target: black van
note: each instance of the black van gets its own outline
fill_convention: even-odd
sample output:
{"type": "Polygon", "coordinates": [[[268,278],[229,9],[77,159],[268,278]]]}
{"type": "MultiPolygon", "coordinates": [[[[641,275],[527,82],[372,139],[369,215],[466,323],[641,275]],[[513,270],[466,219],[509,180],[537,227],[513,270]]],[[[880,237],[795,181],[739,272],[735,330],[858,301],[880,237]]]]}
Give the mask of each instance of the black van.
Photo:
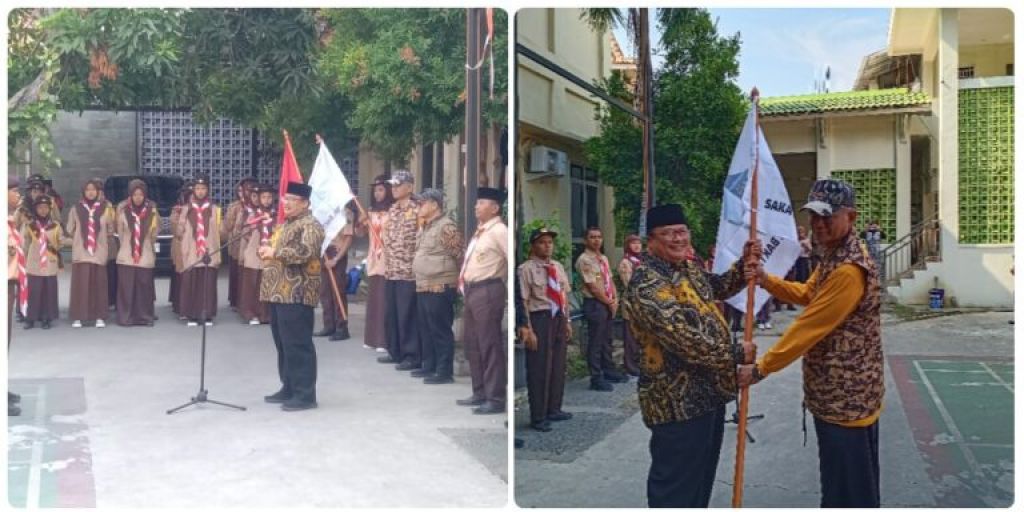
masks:
{"type": "Polygon", "coordinates": [[[128,197],[128,185],[132,180],[137,179],[144,181],[147,185],[148,197],[156,203],[161,219],[161,223],[157,238],[158,249],[156,255],[155,272],[169,274],[173,272],[173,263],[171,257],[171,249],[172,233],[170,225],[170,213],[178,198],[179,193],[184,184],[184,179],[176,176],[149,175],[143,176],[129,175],[106,177],[104,188],[105,197],[115,206],[128,197]]]}

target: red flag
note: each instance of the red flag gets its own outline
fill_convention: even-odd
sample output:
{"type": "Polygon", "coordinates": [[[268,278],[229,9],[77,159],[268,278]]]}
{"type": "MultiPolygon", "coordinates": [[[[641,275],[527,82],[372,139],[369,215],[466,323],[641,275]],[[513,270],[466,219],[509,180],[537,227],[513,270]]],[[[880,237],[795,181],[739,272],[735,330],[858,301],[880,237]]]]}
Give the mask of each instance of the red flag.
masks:
{"type": "Polygon", "coordinates": [[[283,207],[284,199],[287,190],[288,182],[294,182],[303,183],[303,179],[300,172],[292,147],[289,136],[286,130],[283,130],[285,148],[282,162],[279,186],[279,201],[277,223],[282,224],[285,219],[285,212],[283,207]]]}

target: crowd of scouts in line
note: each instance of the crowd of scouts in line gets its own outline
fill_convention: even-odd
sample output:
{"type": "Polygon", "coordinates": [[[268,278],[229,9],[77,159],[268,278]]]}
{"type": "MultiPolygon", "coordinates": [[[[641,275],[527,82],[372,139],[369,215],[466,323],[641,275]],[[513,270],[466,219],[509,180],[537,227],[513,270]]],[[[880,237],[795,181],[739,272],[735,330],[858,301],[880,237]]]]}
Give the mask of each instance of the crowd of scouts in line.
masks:
{"type": "MultiPolygon", "coordinates": [[[[429,384],[454,383],[454,306],[459,293],[464,297],[464,338],[474,394],[457,402],[481,414],[505,412],[505,351],[500,322],[505,309],[507,230],[500,216],[504,194],[498,189],[480,188],[475,212],[479,228],[466,247],[459,229],[446,213],[443,191],[431,188],[413,195],[414,179],[409,171],[396,171],[391,178],[380,176],[373,182],[370,208],[365,211],[356,199],[345,206],[348,223],[329,244],[318,264],[319,305],[323,308],[323,329],[315,334],[337,342],[350,338],[347,313],[348,255],[354,238],[370,235],[365,270],[368,286],[364,347],[382,353],[378,362],[392,364],[429,384]]],[[[68,315],[73,327],[105,327],[112,308],[121,326],[153,326],[156,320],[154,271],[161,216],[142,179],[129,182],[127,199],[114,206],[104,197],[104,180],[92,179],[83,184],[81,200],[71,206],[63,223],[64,204],[49,180],[34,176],[28,180],[24,197],[19,179],[9,177],[9,298],[25,328],[51,328],[58,317],[58,274],[64,267],[60,249],[71,246],[71,285],[68,315]]],[[[217,277],[223,245],[227,250],[229,304],[249,326],[272,323],[271,304],[261,298],[261,281],[268,262],[262,251],[272,246],[277,230],[278,188],[244,178],[236,187],[237,198],[223,210],[209,198],[209,177],[199,176],[184,185],[170,214],[172,273],[168,298],[176,315],[189,326],[211,325],[218,309],[217,277]]],[[[313,282],[297,275],[296,290],[313,282]]]]}
{"type": "MultiPolygon", "coordinates": [[[[726,404],[736,399],[739,387],[753,385],[802,357],[805,410],[812,413],[818,442],[822,507],[879,507],[880,499],[878,422],[884,394],[883,361],[881,344],[879,266],[870,239],[852,229],[857,216],[854,188],[838,180],[820,180],[813,185],[804,209],[810,212],[813,241],[799,228],[801,254],[788,279],[766,273],[761,262],[761,244],[747,241],[742,258],[721,276],[712,272],[713,263],[695,256],[687,221],[679,204],[658,206],[647,211],[648,247],[644,252],[639,236],[625,238],[625,255],[618,268],[622,292],[617,290],[608,260],[603,254],[600,228],[587,229],[585,250],[575,263],[584,286],[582,310],[587,330],[586,353],[592,390],[609,391],[613,382],[629,382],[629,375],[639,376],[638,391],[644,423],[651,431],[650,450],[652,461],[646,487],[650,507],[697,508],[709,507],[723,436],[726,404]],[[781,303],[806,306],[777,342],[759,359],[755,344],[734,341],[741,314],[722,302],[740,292],[752,278],[781,303]],[[611,359],[612,321],[622,304],[624,321],[624,375],[611,359]]],[[[555,232],[541,228],[530,235],[530,259],[518,267],[516,318],[517,335],[526,347],[531,429],[546,432],[552,430],[551,422],[571,419],[572,415],[562,410],[567,345],[572,335],[569,313],[570,282],[562,265],[552,258],[555,232]]],[[[764,328],[768,301],[757,322],[764,328]]]]}

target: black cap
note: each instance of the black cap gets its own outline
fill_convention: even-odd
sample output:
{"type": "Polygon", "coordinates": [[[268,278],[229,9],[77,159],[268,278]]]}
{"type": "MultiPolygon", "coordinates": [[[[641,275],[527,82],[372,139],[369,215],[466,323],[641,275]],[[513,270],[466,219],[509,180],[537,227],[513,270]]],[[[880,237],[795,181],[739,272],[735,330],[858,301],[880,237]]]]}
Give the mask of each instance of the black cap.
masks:
{"type": "Polygon", "coordinates": [[[647,211],[646,220],[646,224],[647,232],[650,233],[654,228],[671,225],[688,224],[681,206],[677,204],[667,204],[653,207],[647,211]]]}
{"type": "Polygon", "coordinates": [[[557,237],[558,233],[546,227],[534,229],[531,233],[529,240],[531,244],[538,240],[540,238],[544,236],[549,236],[553,238],[557,237]]]}
{"type": "Polygon", "coordinates": [[[259,193],[269,193],[276,194],[277,190],[275,186],[268,184],[258,184],[256,190],[259,193]]]}
{"type": "Polygon", "coordinates": [[[52,199],[47,195],[43,195],[39,197],[34,201],[34,206],[44,205],[52,205],[52,199]]]}
{"type": "Polygon", "coordinates": [[[287,186],[286,193],[309,199],[311,195],[312,189],[309,185],[297,182],[289,182],[287,186]]]}
{"type": "Polygon", "coordinates": [[[210,186],[210,179],[208,175],[197,175],[193,181],[193,185],[200,185],[200,184],[210,186]]]}
{"type": "Polygon", "coordinates": [[[494,201],[499,204],[503,203],[505,199],[504,191],[499,189],[486,187],[482,187],[478,189],[477,194],[478,199],[486,199],[494,201]]]}
{"type": "Polygon", "coordinates": [[[28,189],[33,190],[33,189],[43,191],[45,192],[47,186],[40,180],[31,181],[31,179],[28,184],[28,189]]]}

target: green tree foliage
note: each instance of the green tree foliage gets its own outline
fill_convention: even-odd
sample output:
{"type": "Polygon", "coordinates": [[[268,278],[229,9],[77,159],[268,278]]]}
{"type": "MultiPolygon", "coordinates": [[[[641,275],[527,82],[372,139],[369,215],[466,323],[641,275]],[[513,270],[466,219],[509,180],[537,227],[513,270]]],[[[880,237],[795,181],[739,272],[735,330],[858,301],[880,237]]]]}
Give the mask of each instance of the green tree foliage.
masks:
{"type": "MultiPolygon", "coordinates": [[[[446,141],[461,130],[464,119],[465,19],[466,11],[459,9],[338,9],[324,12],[332,33],[320,64],[324,75],[330,78],[331,84],[350,98],[355,106],[348,124],[358,130],[382,157],[389,161],[403,162],[415,145],[446,141]]],[[[507,53],[506,14],[498,8],[495,12],[495,98],[488,99],[486,66],[483,81],[483,109],[485,121],[505,123],[508,80],[503,58],[507,53]]]]}
{"type": "MultiPolygon", "coordinates": [[[[658,20],[662,35],[660,52],[664,57],[664,64],[655,76],[654,93],[656,183],[658,203],[681,203],[690,222],[694,246],[702,256],[717,234],[723,184],[748,104],[735,82],[738,75],[739,33],[729,37],[719,35],[715,23],[705,9],[658,9],[658,20]]],[[[602,105],[598,113],[602,134],[587,141],[585,147],[589,160],[598,170],[602,181],[616,189],[615,219],[617,231],[622,234],[635,232],[639,221],[641,193],[641,129],[629,115],[602,105]]],[[[620,76],[614,75],[600,85],[611,94],[632,101],[628,87],[620,76]]]]}

